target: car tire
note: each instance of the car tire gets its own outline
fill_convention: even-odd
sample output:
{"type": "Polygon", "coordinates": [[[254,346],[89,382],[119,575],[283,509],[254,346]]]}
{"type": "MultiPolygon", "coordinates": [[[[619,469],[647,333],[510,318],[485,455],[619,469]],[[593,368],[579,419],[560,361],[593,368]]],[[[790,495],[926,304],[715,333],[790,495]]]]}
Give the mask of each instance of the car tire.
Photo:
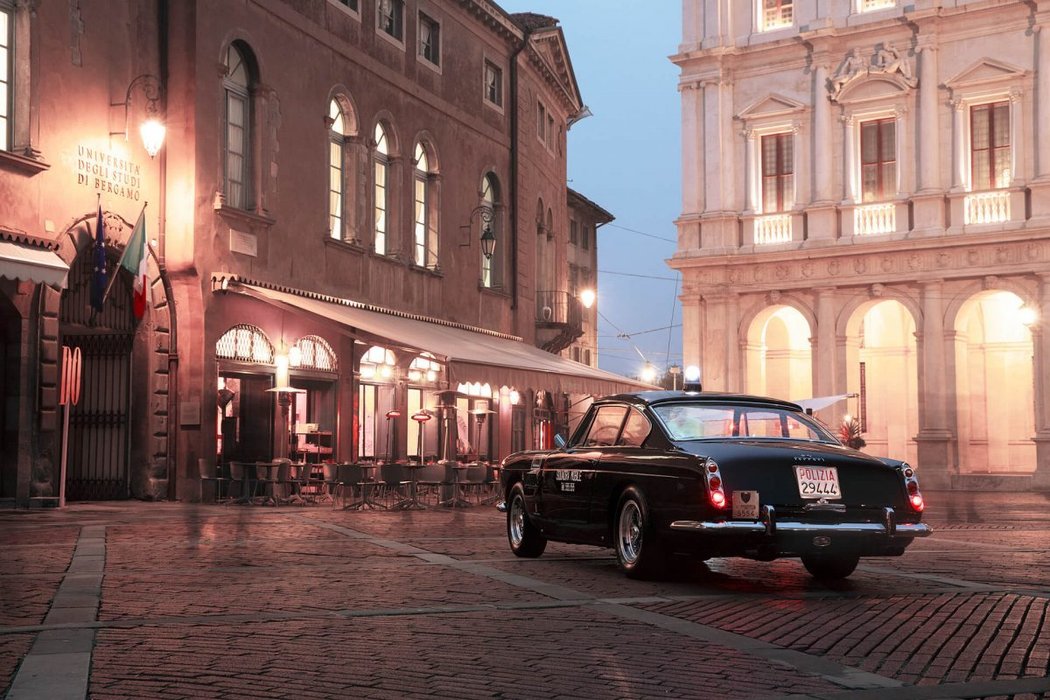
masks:
{"type": "Polygon", "coordinates": [[[627,488],[622,494],[618,502],[613,529],[613,542],[620,568],[629,578],[656,578],[662,575],[665,569],[666,559],[663,549],[655,539],[650,510],[642,494],[637,488],[632,486],[627,488]]]}
{"type": "Polygon", "coordinates": [[[803,564],[809,573],[815,578],[822,580],[838,580],[846,578],[853,573],[859,562],[860,557],[856,555],[840,554],[836,555],[814,554],[802,554],[801,559],[803,564]]]}
{"type": "Polygon", "coordinates": [[[516,556],[524,558],[535,558],[541,556],[547,544],[547,539],[541,535],[528,516],[522,484],[518,483],[511,488],[507,513],[507,536],[512,551],[516,556]]]}

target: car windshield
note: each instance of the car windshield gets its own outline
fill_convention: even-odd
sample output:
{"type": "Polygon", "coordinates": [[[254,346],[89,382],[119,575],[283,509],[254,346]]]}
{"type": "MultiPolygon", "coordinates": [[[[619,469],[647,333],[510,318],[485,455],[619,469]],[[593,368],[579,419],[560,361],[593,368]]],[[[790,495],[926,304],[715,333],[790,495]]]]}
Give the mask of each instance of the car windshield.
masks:
{"type": "Polygon", "coordinates": [[[677,441],[712,439],[753,439],[758,438],[781,439],[785,438],[810,441],[833,442],[838,441],[810,418],[796,411],[771,406],[687,403],[674,403],[653,406],[653,410],[665,427],[671,439],[677,441]]]}

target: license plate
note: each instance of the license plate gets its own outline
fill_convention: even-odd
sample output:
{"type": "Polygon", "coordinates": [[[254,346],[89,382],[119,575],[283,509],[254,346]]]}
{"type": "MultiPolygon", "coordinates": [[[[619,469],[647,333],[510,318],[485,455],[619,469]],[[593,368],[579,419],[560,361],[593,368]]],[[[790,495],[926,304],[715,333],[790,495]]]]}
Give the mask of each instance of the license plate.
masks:
{"type": "Polygon", "coordinates": [[[733,491],[732,514],[734,519],[746,519],[757,520],[759,517],[759,491],[733,491]]]}
{"type": "Polygon", "coordinates": [[[841,499],[842,495],[836,467],[796,466],[795,469],[800,495],[803,499],[841,499]]]}

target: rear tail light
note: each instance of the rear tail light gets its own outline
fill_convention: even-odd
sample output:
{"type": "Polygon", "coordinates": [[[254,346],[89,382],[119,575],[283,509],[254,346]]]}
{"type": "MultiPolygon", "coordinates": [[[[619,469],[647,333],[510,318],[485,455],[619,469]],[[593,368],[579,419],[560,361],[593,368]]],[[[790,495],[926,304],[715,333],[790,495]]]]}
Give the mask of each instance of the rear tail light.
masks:
{"type": "Polygon", "coordinates": [[[707,460],[704,472],[706,478],[706,482],[709,501],[715,508],[722,509],[726,507],[727,503],[727,499],[723,487],[723,483],[717,463],[713,460],[707,460]]]}
{"type": "Polygon", "coordinates": [[[908,464],[903,464],[901,468],[901,473],[904,480],[905,486],[910,507],[916,512],[921,513],[924,509],[925,505],[914,470],[908,464]]]}

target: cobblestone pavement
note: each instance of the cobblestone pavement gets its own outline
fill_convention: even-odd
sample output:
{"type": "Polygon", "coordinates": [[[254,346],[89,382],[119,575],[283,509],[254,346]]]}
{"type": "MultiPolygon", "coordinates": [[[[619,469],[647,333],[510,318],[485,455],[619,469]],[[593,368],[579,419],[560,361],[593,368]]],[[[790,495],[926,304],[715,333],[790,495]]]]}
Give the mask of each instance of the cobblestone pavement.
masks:
{"type": "Polygon", "coordinates": [[[279,508],[131,502],[74,504],[64,511],[0,511],[0,693],[10,698],[765,698],[1050,698],[1050,507],[1050,497],[1039,494],[927,493],[934,536],[916,542],[902,558],[865,560],[849,580],[832,586],[814,582],[795,559],[764,563],[719,558],[702,564],[683,561],[669,581],[639,582],[621,576],[609,551],[552,543],[538,560],[515,559],[506,546],[503,516],[490,507],[406,512],[345,512],[325,506],[279,508]]]}

